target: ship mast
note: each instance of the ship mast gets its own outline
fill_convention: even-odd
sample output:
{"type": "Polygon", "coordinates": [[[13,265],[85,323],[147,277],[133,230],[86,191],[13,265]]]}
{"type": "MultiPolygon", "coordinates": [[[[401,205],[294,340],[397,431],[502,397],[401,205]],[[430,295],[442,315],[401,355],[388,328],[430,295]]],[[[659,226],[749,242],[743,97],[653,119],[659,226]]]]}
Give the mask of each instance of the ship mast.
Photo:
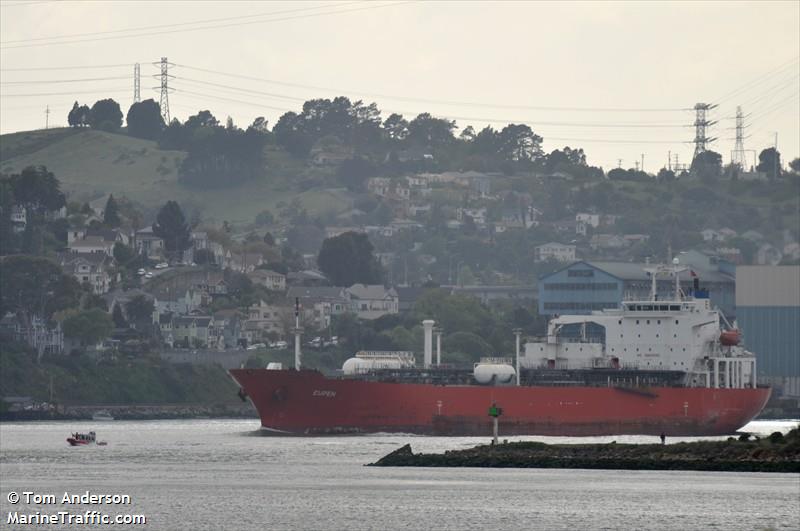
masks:
{"type": "Polygon", "coordinates": [[[302,329],[299,320],[300,308],[299,297],[296,297],[295,306],[295,322],[294,333],[295,343],[294,347],[295,355],[295,370],[301,370],[301,343],[300,345],[302,329]]]}

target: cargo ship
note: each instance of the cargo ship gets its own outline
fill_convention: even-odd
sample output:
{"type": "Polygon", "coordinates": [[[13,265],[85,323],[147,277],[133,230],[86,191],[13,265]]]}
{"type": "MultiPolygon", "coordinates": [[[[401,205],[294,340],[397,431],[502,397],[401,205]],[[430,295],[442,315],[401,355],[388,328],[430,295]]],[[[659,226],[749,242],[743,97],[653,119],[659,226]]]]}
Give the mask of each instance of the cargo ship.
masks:
{"type": "Polygon", "coordinates": [[[690,436],[733,434],[757,415],[770,397],[771,388],[756,385],[756,357],[741,346],[741,334],[715,308],[695,277],[692,290],[682,291],[678,274],[685,269],[675,264],[647,269],[653,283],[648,300],[622,301],[620,309],[608,309],[585,315],[556,316],[548,324],[546,336],[521,343],[518,330],[515,357],[483,359],[471,367],[455,367],[441,363],[441,348],[437,344],[437,361],[433,361],[433,320],[424,321],[424,362],[418,365],[412,352],[360,352],[346,361],[337,375],[331,376],[302,368],[298,325],[295,337],[295,368],[285,369],[272,362],[267,369],[231,369],[230,374],[240,386],[240,397],[251,400],[260,415],[262,430],[271,434],[314,435],[387,432],[438,435],[491,435],[494,421],[489,415],[500,411],[499,428],[503,435],[591,436],[628,434],[690,436]],[[665,276],[675,279],[671,297],[658,297],[656,279],[665,276]]]}

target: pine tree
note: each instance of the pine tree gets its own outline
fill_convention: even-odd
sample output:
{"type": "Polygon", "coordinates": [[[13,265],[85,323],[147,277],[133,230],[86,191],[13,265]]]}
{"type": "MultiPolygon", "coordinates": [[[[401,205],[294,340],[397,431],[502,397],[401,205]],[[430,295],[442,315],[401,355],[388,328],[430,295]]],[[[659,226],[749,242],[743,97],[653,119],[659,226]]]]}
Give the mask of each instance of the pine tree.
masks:
{"type": "Polygon", "coordinates": [[[121,220],[119,216],[119,210],[118,205],[113,196],[114,195],[109,195],[104,211],[104,218],[103,220],[104,224],[111,228],[118,228],[121,224],[121,220]]]}

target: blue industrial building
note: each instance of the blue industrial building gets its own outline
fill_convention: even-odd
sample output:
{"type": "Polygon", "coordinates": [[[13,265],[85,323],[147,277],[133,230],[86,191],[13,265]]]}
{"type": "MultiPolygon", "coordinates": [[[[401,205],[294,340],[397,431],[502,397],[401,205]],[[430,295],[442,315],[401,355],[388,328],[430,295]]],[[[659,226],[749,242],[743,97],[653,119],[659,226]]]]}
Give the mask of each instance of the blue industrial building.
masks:
{"type": "Polygon", "coordinates": [[[737,323],[743,334],[745,348],[755,353],[757,361],[757,371],[761,382],[773,385],[784,395],[800,397],[800,266],[739,266],[737,270],[736,302],[737,306],[737,323]]]}
{"type": "MultiPolygon", "coordinates": [[[[645,268],[655,267],[651,264],[639,263],[586,261],[580,261],[541,278],[538,285],[540,315],[588,314],[594,311],[610,308],[619,308],[622,301],[636,299],[646,300],[650,297],[651,279],[645,268]]],[[[679,263],[689,268],[680,275],[682,288],[686,291],[690,289],[695,278],[699,280],[702,289],[708,290],[712,304],[720,308],[726,317],[732,321],[735,317],[735,279],[733,268],[728,267],[729,263],[695,251],[678,255],[679,263]]],[[[659,279],[657,283],[658,298],[664,300],[672,299],[674,295],[674,283],[668,279],[659,279]]]]}

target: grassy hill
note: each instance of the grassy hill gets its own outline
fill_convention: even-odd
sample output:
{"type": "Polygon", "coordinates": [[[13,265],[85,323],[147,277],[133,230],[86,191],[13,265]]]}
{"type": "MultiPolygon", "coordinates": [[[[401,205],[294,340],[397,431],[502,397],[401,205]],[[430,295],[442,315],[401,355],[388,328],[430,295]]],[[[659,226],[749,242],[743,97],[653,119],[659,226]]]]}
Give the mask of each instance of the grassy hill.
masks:
{"type": "Polygon", "coordinates": [[[227,220],[232,223],[251,223],[256,215],[264,209],[277,210],[276,204],[298,197],[309,211],[315,214],[344,211],[348,206],[347,201],[334,191],[316,187],[300,192],[293,177],[306,170],[288,156],[274,149],[267,153],[267,173],[263,180],[249,182],[241,186],[206,191],[187,188],[177,182],[178,168],[185,156],[184,152],[160,150],[155,142],[94,130],[76,130],[67,128],[15,133],[0,136],[0,171],[7,173],[17,172],[29,165],[44,165],[57,176],[71,201],[88,201],[108,193],[127,198],[139,204],[151,214],[168,199],[176,199],[187,214],[197,211],[205,222],[218,223],[227,220]]]}

